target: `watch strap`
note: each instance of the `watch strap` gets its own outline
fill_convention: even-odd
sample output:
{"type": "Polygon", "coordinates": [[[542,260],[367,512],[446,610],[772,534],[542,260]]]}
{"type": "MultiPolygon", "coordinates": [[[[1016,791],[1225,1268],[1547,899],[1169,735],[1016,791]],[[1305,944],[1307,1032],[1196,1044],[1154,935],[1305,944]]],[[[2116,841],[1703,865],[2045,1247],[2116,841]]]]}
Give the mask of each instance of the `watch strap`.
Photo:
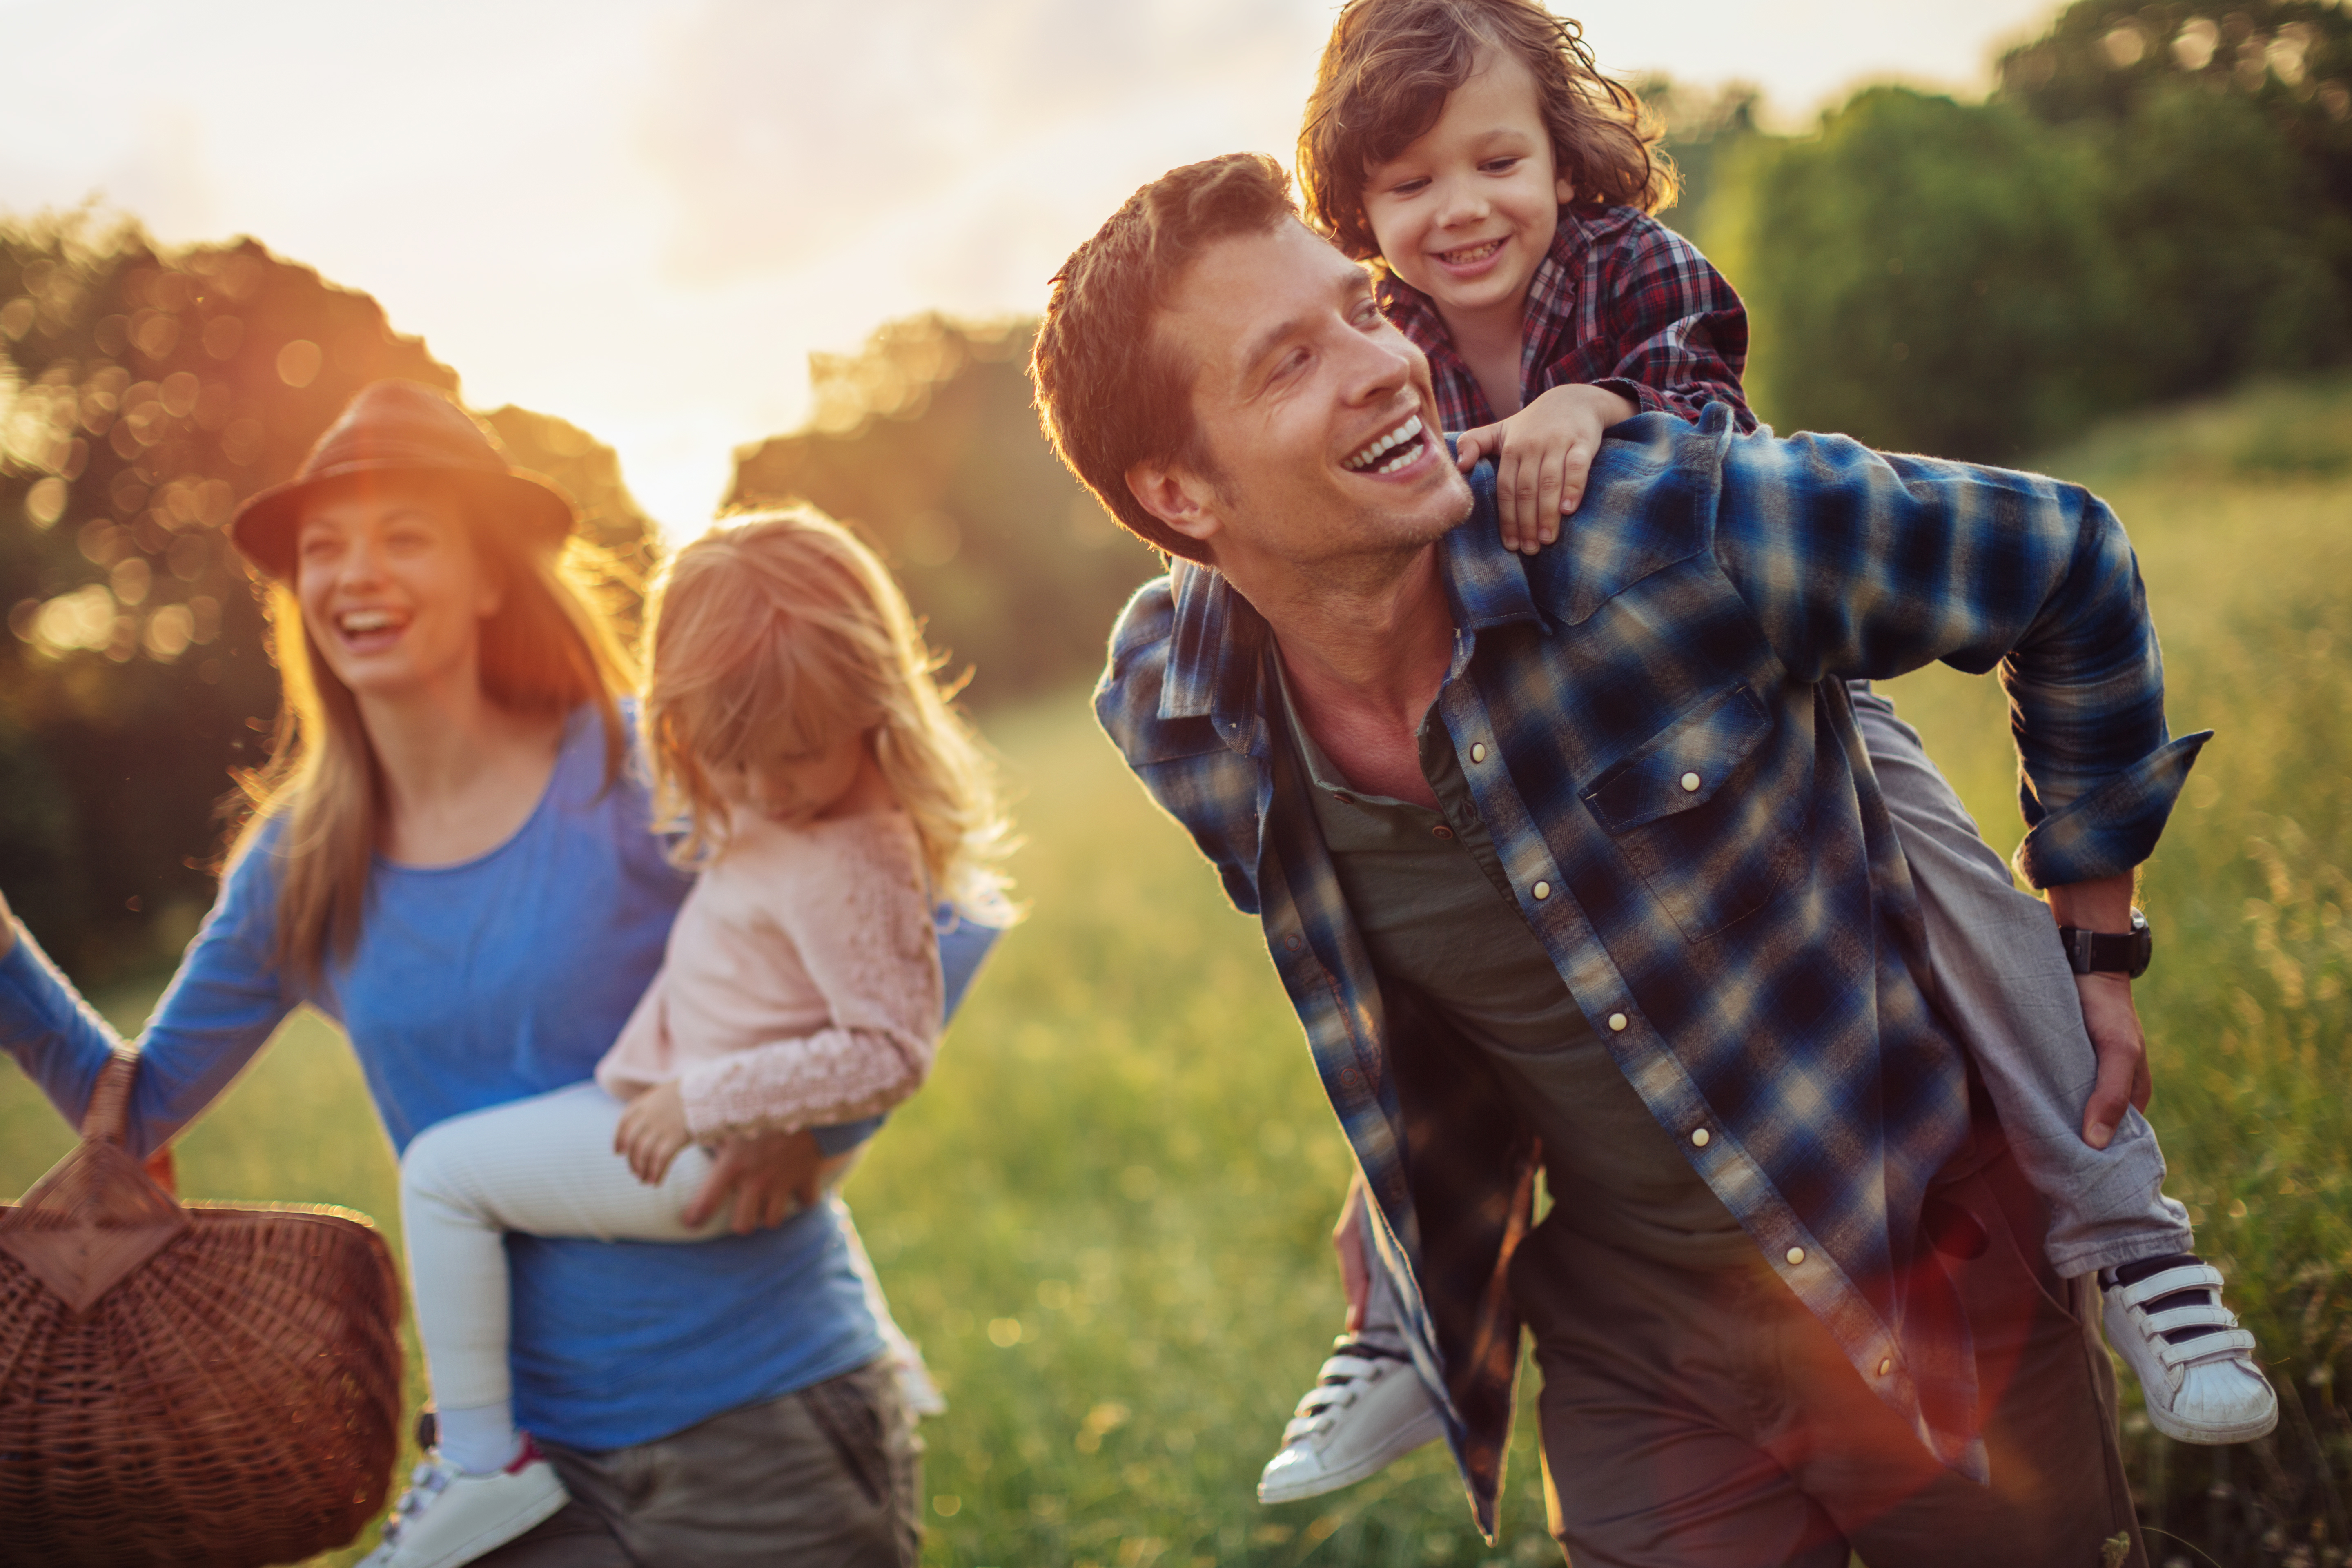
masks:
{"type": "Polygon", "coordinates": [[[2152,958],[2152,934],[2144,918],[2135,910],[2131,931],[2125,933],[2102,932],[2063,925],[2057,929],[2072,969],[2077,974],[2120,973],[2136,980],[2146,973],[2152,958]]]}

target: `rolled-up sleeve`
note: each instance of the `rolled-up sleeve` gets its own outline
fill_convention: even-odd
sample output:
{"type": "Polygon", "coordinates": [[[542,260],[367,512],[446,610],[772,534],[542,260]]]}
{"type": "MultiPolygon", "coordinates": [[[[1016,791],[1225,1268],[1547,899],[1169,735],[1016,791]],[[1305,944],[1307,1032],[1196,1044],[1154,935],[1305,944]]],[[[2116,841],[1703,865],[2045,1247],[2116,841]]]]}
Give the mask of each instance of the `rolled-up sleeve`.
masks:
{"type": "Polygon", "coordinates": [[[2135,553],[2111,509],[2084,489],[2036,475],[1873,451],[1841,437],[1737,437],[1713,419],[1723,454],[1714,537],[1717,557],[1791,673],[1800,679],[1888,678],[1937,660],[1976,674],[1997,669],[2010,697],[2027,835],[2017,854],[2018,870],[2037,888],[2128,872],[2151,853],[2209,731],[2172,739],[2166,725],[2162,661],[2135,553]]]}

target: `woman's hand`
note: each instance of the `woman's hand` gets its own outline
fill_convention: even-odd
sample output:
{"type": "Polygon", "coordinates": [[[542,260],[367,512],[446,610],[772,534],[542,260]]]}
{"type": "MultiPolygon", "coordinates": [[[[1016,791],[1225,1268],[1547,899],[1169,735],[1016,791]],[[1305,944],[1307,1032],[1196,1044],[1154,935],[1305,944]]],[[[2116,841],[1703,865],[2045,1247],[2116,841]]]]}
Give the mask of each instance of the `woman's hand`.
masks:
{"type": "Polygon", "coordinates": [[[699,1226],[733,1195],[732,1231],[739,1236],[776,1226],[794,1213],[817,1203],[824,1159],[814,1135],[805,1130],[731,1135],[718,1145],[711,1176],[681,1216],[688,1226],[699,1226]]]}
{"type": "Polygon", "coordinates": [[[626,1158],[633,1173],[646,1185],[658,1185],[677,1155],[691,1142],[679,1083],[673,1079],[643,1091],[628,1103],[616,1128],[614,1148],[626,1158]]]}

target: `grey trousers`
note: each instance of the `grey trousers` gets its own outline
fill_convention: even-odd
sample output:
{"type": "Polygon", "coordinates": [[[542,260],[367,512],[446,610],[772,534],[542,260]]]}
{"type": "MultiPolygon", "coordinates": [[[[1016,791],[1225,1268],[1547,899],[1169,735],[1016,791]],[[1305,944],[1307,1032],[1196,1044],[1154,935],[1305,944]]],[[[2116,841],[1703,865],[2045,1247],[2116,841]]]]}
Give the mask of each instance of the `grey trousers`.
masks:
{"type": "Polygon", "coordinates": [[[747,1568],[788,1563],[796,1568],[916,1568],[920,1542],[920,1443],[887,1359],[777,1399],[730,1411],[661,1440],[609,1452],[589,1453],[542,1443],[573,1500],[563,1510],[519,1540],[477,1561],[481,1568],[747,1568]]]}

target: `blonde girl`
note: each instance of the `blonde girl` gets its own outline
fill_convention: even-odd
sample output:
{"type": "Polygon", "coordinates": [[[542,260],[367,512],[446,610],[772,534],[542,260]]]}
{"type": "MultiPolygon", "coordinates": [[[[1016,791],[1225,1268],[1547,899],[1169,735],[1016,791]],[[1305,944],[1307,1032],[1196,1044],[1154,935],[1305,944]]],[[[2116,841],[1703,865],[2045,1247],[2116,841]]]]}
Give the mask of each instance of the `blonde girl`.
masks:
{"type": "MultiPolygon", "coordinates": [[[[457,1442],[491,1459],[530,1450],[509,1405],[507,1232],[681,1243],[715,1235],[726,1216],[688,1217],[712,1168],[707,1146],[735,1134],[837,1125],[884,1111],[910,1096],[930,1072],[944,1003],[935,910],[994,925],[1008,920],[999,862],[1007,830],[982,749],[949,706],[905,599],[875,555],[839,525],[806,509],[745,516],[716,528],[677,553],[654,599],[642,731],[658,820],[677,828],[674,862],[699,874],[671,930],[663,963],[590,1083],[446,1121],[418,1136],[402,1162],[403,1200],[415,1310],[442,1417],[444,1455],[457,1442]]],[[[390,1568],[434,1568],[467,1561],[535,1522],[546,1485],[478,1460],[414,1493],[410,1512],[373,1562],[390,1568]]],[[[807,1198],[846,1161],[845,1155],[814,1173],[807,1198]]]]}

